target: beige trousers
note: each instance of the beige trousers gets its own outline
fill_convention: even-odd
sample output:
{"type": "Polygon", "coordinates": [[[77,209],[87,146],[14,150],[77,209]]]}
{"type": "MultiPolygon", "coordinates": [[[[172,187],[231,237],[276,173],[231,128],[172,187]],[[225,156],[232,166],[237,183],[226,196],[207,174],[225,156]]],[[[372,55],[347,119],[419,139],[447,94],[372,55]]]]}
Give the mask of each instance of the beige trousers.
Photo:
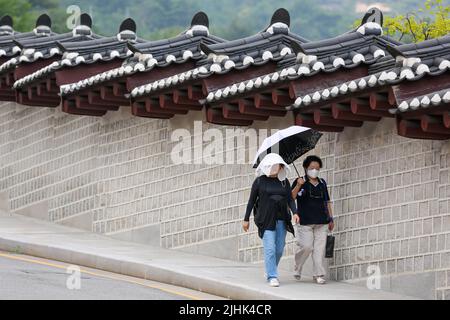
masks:
{"type": "Polygon", "coordinates": [[[326,273],[324,264],[325,254],[326,240],[328,232],[328,224],[320,225],[303,225],[297,224],[295,232],[296,234],[295,263],[295,273],[301,276],[302,267],[312,252],[313,268],[313,276],[325,276],[326,273]]]}

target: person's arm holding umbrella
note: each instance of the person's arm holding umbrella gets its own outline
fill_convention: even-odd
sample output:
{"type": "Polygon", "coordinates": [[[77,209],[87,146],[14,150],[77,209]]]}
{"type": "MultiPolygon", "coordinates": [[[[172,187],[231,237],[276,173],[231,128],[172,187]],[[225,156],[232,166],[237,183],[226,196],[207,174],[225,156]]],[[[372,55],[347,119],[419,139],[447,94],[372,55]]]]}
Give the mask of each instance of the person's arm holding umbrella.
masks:
{"type": "MultiPolygon", "coordinates": [[[[296,200],[299,192],[300,192],[300,190],[304,184],[305,182],[303,178],[301,177],[299,177],[294,183],[294,187],[292,188],[291,195],[293,200],[296,200]]],[[[298,213],[298,211],[296,211],[293,215],[295,225],[300,223],[300,217],[298,213]]]]}
{"type": "Polygon", "coordinates": [[[259,182],[258,184],[259,179],[258,178],[253,182],[250,195],[248,202],[246,211],[243,223],[243,229],[246,233],[247,232],[249,228],[249,220],[251,212],[256,202],[258,196],[259,190],[259,182]]]}
{"type": "Polygon", "coordinates": [[[292,213],[293,218],[294,216],[294,221],[296,221],[298,217],[297,210],[297,206],[295,201],[294,198],[290,197],[290,194],[288,194],[288,201],[289,207],[292,213]]]}

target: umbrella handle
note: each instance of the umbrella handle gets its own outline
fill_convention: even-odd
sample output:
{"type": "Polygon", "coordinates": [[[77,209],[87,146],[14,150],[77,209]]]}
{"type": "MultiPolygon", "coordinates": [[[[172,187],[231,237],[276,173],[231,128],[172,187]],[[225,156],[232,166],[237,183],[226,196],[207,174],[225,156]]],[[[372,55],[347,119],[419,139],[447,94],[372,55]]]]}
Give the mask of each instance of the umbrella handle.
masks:
{"type": "Polygon", "coordinates": [[[299,178],[301,177],[298,170],[297,169],[294,162],[292,162],[292,164],[295,169],[295,171],[296,171],[299,178]]]}

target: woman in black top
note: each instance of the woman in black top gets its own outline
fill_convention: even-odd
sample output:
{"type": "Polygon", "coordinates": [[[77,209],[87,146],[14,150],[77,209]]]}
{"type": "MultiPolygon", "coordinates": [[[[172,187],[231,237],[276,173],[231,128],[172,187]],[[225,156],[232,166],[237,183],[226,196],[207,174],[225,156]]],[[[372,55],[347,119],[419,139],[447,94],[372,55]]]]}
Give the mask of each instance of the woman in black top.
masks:
{"type": "Polygon", "coordinates": [[[300,281],[302,267],[308,257],[312,254],[314,279],[318,284],[325,284],[325,275],[324,260],[327,232],[327,228],[332,231],[334,226],[329,193],[325,180],[319,177],[319,173],[322,166],[322,160],[316,156],[309,156],[304,160],[303,164],[306,174],[305,178],[299,178],[293,183],[292,190],[292,197],[297,200],[297,212],[294,216],[294,221],[296,224],[296,232],[297,246],[294,259],[295,261],[295,272],[294,277],[300,281]]]}
{"type": "Polygon", "coordinates": [[[269,154],[263,160],[257,170],[260,169],[260,176],[256,178],[252,186],[251,192],[243,224],[244,231],[247,232],[249,228],[249,220],[252,209],[254,210],[254,219],[258,229],[258,235],[263,241],[266,276],[271,286],[279,286],[277,267],[284,251],[285,241],[287,230],[293,234],[295,233],[291,221],[291,215],[288,210],[288,206],[294,214],[296,211],[295,203],[291,196],[291,190],[289,181],[286,177],[286,171],[289,167],[278,154],[269,154]]]}

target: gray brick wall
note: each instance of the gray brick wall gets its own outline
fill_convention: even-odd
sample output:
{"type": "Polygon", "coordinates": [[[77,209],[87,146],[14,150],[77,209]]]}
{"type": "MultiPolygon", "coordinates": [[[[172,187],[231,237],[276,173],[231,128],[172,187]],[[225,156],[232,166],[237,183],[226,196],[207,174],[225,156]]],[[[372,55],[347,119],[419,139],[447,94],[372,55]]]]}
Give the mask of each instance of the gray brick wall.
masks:
{"type": "MultiPolygon", "coordinates": [[[[257,263],[263,259],[262,247],[253,225],[249,233],[242,233],[241,222],[255,174],[250,165],[195,164],[189,165],[174,165],[170,157],[173,144],[170,138],[176,128],[185,127],[192,131],[192,119],[203,119],[199,112],[169,120],[145,119],[130,116],[127,107],[100,119],[63,114],[59,109],[25,107],[12,103],[0,102],[0,191],[9,198],[7,205],[12,211],[135,241],[257,263]]],[[[364,282],[368,265],[379,265],[388,290],[400,291],[403,277],[412,274],[423,279],[435,299],[449,299],[450,277],[450,142],[405,139],[397,135],[393,121],[384,120],[376,124],[365,124],[363,128],[347,129],[341,134],[325,134],[314,151],[324,159],[323,176],[330,186],[336,220],[336,250],[334,259],[329,261],[330,279],[364,282]]],[[[281,128],[292,122],[289,117],[265,123],[256,123],[254,128],[281,128]]],[[[291,266],[295,240],[288,234],[285,264],[291,266]]],[[[225,133],[225,128],[203,122],[203,129],[216,128],[225,133]]],[[[296,162],[299,169],[303,159],[296,162]]]]}

